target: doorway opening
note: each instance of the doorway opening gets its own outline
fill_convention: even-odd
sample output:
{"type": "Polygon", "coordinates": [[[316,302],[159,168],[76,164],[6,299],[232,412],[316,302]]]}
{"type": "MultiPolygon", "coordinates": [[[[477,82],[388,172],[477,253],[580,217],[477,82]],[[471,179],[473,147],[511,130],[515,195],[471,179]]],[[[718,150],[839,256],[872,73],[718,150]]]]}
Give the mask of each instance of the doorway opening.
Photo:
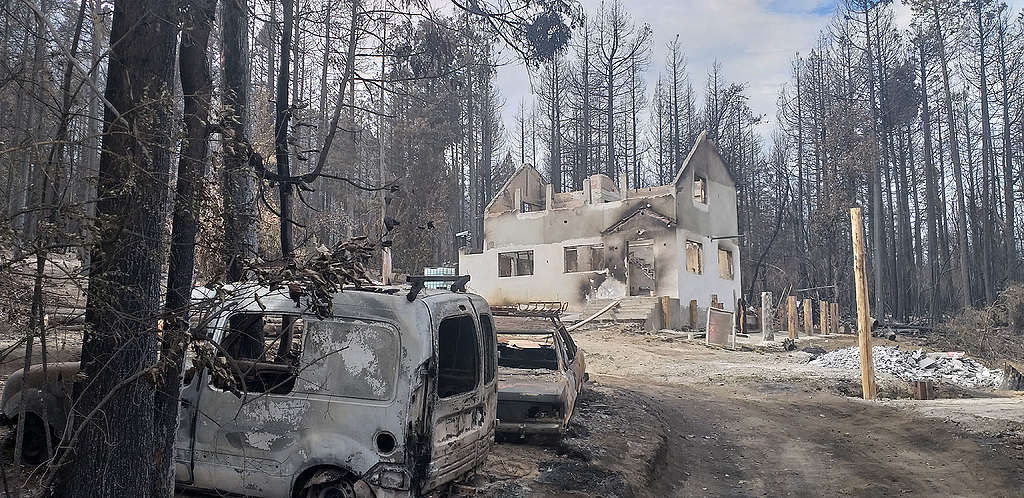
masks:
{"type": "Polygon", "coordinates": [[[654,241],[650,239],[640,239],[627,242],[627,255],[629,292],[630,296],[656,296],[656,272],[654,250],[654,241]]]}

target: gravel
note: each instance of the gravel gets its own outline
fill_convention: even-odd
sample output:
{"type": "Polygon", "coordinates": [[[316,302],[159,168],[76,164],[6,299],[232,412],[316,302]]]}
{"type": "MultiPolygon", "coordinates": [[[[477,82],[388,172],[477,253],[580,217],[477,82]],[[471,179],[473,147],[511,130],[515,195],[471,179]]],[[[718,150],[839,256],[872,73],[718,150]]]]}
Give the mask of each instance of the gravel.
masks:
{"type": "MultiPolygon", "coordinates": [[[[915,351],[905,351],[893,346],[876,346],[872,348],[874,368],[877,372],[889,374],[907,381],[930,380],[940,383],[952,384],[969,389],[986,388],[993,389],[999,386],[1001,379],[1001,371],[989,369],[975,361],[957,353],[926,353],[920,349],[915,351]]],[[[860,369],[859,351],[857,347],[850,347],[823,354],[809,364],[827,368],[860,369]]]]}

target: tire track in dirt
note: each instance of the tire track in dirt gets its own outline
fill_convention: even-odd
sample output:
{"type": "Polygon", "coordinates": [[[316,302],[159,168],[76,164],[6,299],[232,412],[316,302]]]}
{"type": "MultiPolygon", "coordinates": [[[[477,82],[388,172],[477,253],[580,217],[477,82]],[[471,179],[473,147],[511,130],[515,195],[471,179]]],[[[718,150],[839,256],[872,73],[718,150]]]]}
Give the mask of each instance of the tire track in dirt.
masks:
{"type": "Polygon", "coordinates": [[[652,469],[648,486],[639,494],[649,496],[872,496],[916,495],[931,496],[1024,496],[1024,461],[1020,459],[1017,436],[987,438],[969,434],[939,420],[915,417],[897,409],[808,389],[781,390],[776,386],[688,386],[632,381],[628,385],[640,395],[649,397],[666,426],[668,442],[652,469]]]}

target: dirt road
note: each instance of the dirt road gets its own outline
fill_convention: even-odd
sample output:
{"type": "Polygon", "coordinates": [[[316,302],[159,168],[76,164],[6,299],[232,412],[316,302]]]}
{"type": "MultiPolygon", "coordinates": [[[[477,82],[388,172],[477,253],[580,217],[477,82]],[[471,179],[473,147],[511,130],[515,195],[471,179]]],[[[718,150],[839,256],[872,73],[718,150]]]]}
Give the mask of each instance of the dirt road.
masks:
{"type": "MultiPolygon", "coordinates": [[[[860,392],[854,372],[832,371],[807,365],[806,352],[770,353],[723,351],[688,342],[604,330],[577,333],[576,340],[585,351],[594,385],[589,387],[569,436],[558,444],[502,443],[478,481],[482,492],[502,496],[1024,496],[1024,424],[1013,415],[1024,414],[1024,397],[939,401],[921,404],[909,401],[869,402],[843,395],[860,392]]],[[[906,392],[900,381],[880,378],[884,392],[906,392]]],[[[814,341],[828,349],[849,345],[849,338],[814,341]]]]}
{"type": "MultiPolygon", "coordinates": [[[[988,496],[1024,497],[1024,396],[916,401],[905,399],[869,402],[847,396],[860,394],[857,372],[830,370],[808,365],[809,354],[799,351],[726,351],[672,337],[635,334],[613,328],[578,332],[573,336],[584,351],[592,381],[585,388],[568,434],[559,441],[501,441],[470,485],[479,494],[502,497],[553,496],[663,497],[670,496],[988,496]]],[[[881,393],[896,398],[908,393],[906,382],[884,377],[879,379],[881,393]]],[[[806,340],[829,350],[853,344],[853,337],[806,340]]],[[[0,366],[4,375],[21,366],[17,353],[0,366]]],[[[67,355],[77,344],[51,348],[51,358],[67,355]]],[[[940,395],[972,395],[939,387],[940,395]]]]}

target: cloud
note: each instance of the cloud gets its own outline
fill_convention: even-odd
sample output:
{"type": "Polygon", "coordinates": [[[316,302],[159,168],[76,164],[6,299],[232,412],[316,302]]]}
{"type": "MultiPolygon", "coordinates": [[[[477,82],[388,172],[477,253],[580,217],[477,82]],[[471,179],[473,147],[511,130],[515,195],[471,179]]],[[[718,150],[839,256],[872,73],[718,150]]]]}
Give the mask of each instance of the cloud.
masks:
{"type": "MultiPolygon", "coordinates": [[[[649,24],[653,30],[652,63],[646,75],[650,92],[659,74],[664,72],[664,63],[667,53],[666,45],[677,33],[687,54],[689,72],[693,85],[700,91],[703,87],[706,76],[715,60],[721,61],[726,79],[747,84],[751,107],[757,113],[767,115],[770,122],[774,120],[778,90],[789,79],[790,61],[798,51],[806,52],[830,18],[836,1],[807,0],[635,0],[623,3],[636,22],[649,24]]],[[[521,100],[527,100],[527,108],[531,106],[530,79],[521,65],[512,64],[498,69],[498,82],[507,103],[503,113],[507,130],[514,135],[515,119],[521,100]]],[[[598,12],[601,0],[582,0],[583,6],[588,13],[598,12]]]]}
{"type": "MultiPolygon", "coordinates": [[[[623,4],[637,23],[648,23],[653,31],[652,64],[646,75],[649,94],[659,74],[663,73],[667,51],[666,45],[677,33],[688,57],[689,74],[694,87],[702,94],[706,76],[715,60],[720,61],[727,80],[747,84],[749,104],[755,113],[766,115],[767,120],[760,131],[766,136],[774,126],[779,91],[790,78],[792,58],[799,52],[805,54],[816,44],[820,31],[829,24],[840,0],[624,0],[623,4]]],[[[520,64],[510,64],[497,70],[498,84],[507,102],[503,112],[506,128],[512,138],[518,133],[514,118],[524,99],[528,110],[532,104],[530,93],[531,78],[520,64]]],[[[912,17],[909,7],[897,0],[892,5],[897,25],[908,27],[912,17]]],[[[580,0],[587,13],[597,13],[602,0],[580,0]]],[[[1012,12],[1019,12],[1024,0],[1008,0],[1012,12]]]]}

